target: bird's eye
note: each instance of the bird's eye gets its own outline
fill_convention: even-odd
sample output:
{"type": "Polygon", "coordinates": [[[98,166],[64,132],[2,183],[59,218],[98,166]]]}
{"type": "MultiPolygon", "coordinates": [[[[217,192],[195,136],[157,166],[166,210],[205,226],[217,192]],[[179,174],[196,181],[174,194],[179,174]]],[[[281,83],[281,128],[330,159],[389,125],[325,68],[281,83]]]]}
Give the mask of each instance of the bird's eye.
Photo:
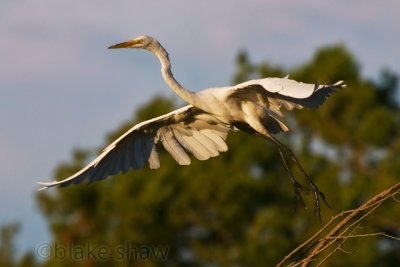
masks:
{"type": "Polygon", "coordinates": [[[142,44],[143,42],[143,40],[141,39],[134,39],[133,41],[132,39],[132,44],[142,44]]]}

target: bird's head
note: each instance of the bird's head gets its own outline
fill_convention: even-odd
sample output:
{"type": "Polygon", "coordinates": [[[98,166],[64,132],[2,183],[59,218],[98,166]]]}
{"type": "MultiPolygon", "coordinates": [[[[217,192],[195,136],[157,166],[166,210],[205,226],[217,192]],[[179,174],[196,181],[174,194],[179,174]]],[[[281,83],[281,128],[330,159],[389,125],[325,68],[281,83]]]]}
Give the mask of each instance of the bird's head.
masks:
{"type": "Polygon", "coordinates": [[[153,45],[158,43],[159,42],[155,39],[149,36],[140,36],[136,38],[128,41],[116,44],[109,47],[109,49],[128,48],[135,48],[151,50],[151,49],[153,45]]]}

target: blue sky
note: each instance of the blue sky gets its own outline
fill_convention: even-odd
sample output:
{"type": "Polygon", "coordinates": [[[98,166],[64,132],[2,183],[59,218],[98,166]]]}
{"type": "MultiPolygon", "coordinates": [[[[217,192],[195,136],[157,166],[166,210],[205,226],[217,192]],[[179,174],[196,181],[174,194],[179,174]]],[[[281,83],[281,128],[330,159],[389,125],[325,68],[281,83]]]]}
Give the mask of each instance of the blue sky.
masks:
{"type": "Polygon", "coordinates": [[[396,0],[339,0],[335,1],[305,0],[290,1],[250,0],[192,1],[178,0],[162,1],[48,0],[35,1],[31,0],[10,1],[0,0],[0,185],[0,225],[17,221],[23,224],[17,243],[21,250],[33,248],[50,239],[47,229],[34,200],[36,186],[35,181],[52,179],[52,171],[56,165],[69,159],[73,149],[78,147],[93,148],[102,145],[105,134],[132,117],[132,113],[138,106],[157,94],[171,94],[161,78],[159,64],[154,56],[145,51],[107,50],[107,46],[145,34],[158,38],[170,54],[176,78],[186,87],[196,91],[206,87],[229,85],[234,69],[234,59],[239,49],[246,49],[254,62],[266,61],[287,66],[294,66],[307,61],[318,47],[343,42],[358,59],[364,74],[369,77],[376,77],[380,69],[386,66],[400,75],[400,19],[398,13],[400,2],[396,0]]]}

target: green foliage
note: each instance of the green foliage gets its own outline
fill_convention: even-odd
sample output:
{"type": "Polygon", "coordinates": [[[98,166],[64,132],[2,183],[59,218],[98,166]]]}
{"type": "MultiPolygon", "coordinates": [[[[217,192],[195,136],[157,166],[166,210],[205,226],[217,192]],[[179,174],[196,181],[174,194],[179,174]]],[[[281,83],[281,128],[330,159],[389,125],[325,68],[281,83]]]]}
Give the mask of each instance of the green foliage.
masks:
{"type": "Polygon", "coordinates": [[[14,224],[5,225],[0,228],[0,266],[5,267],[33,267],[37,266],[35,258],[32,252],[28,252],[23,255],[17,259],[16,254],[16,250],[14,242],[15,237],[19,230],[19,224],[14,223],[14,224]]]}
{"type": "Polygon", "coordinates": [[[313,59],[308,63],[296,69],[291,72],[296,79],[318,81],[322,83],[335,82],[339,80],[345,80],[349,84],[359,80],[360,78],[359,66],[350,53],[343,45],[334,45],[332,46],[324,47],[317,51],[313,59]]]}
{"type": "Polygon", "coordinates": [[[14,266],[13,261],[14,263],[14,242],[13,244],[15,234],[17,233],[19,226],[16,224],[11,224],[0,229],[0,266],[8,267],[9,266],[14,266]]]}
{"type": "MultiPolygon", "coordinates": [[[[89,256],[77,261],[77,255],[60,260],[53,256],[43,263],[44,266],[199,266],[207,265],[228,266],[269,266],[275,264],[287,253],[323,225],[313,213],[312,196],[305,196],[309,209],[294,209],[294,197],[292,187],[275,148],[261,139],[241,133],[232,133],[228,138],[229,152],[204,162],[193,160],[192,165],[183,167],[174,162],[168,154],[160,148],[161,166],[159,170],[130,171],[94,184],[74,186],[38,193],[38,202],[49,223],[54,242],[53,251],[59,246],[77,248],[104,246],[109,253],[105,259],[97,260],[89,256]],[[118,248],[163,247],[169,250],[165,261],[152,255],[140,258],[134,252],[121,258],[118,248]]],[[[253,64],[245,52],[239,53],[234,81],[239,82],[252,78],[270,76],[283,76],[290,72],[291,77],[307,82],[318,80],[322,83],[345,79],[349,87],[333,95],[324,106],[317,110],[299,110],[285,115],[293,132],[279,137],[292,147],[315,182],[325,194],[333,209],[322,208],[323,222],[340,211],[355,207],[384,188],[398,181],[400,169],[399,109],[396,100],[397,76],[388,71],[384,72],[380,80],[375,83],[361,77],[358,64],[343,44],[321,48],[308,63],[290,70],[277,66],[271,66],[267,63],[253,64]]],[[[341,253],[326,262],[326,266],[367,266],[400,265],[399,243],[372,237],[350,240],[342,249],[355,253],[347,254],[341,253]]],[[[363,224],[363,233],[384,231],[398,235],[400,216],[398,204],[389,204],[380,209],[363,224]]],[[[170,111],[177,106],[175,100],[158,97],[139,109],[132,121],[141,121],[170,111]]],[[[92,155],[86,151],[76,151],[71,161],[56,167],[55,177],[65,178],[81,168],[92,155]]],[[[108,135],[105,145],[127,130],[134,123],[126,123],[108,135]]],[[[295,175],[301,179],[301,172],[292,164],[295,175]]]]}

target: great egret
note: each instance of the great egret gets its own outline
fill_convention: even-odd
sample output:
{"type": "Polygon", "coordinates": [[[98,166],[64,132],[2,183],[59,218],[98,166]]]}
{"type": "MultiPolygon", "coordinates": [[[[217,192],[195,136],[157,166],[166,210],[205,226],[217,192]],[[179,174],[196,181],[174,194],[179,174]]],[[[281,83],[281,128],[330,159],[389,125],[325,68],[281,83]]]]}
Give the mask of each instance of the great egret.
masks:
{"type": "Polygon", "coordinates": [[[139,170],[147,160],[151,169],[156,169],[160,167],[159,159],[155,144],[162,143],[164,147],[180,165],[189,165],[191,161],[188,152],[200,160],[206,160],[228,150],[225,140],[229,131],[243,131],[260,136],[276,145],[295,190],[296,198],[303,202],[300,192],[305,188],[296,181],[286,162],[283,152],[284,149],[298,166],[304,175],[314,194],[315,207],[319,209],[319,201],[321,197],[326,202],[324,196],[311,180],[291,150],[272,135],[288,131],[288,127],[278,118],[283,116],[280,110],[281,106],[289,110],[295,108],[310,107],[315,108],[321,105],[330,94],[335,90],[346,86],[342,80],[331,85],[308,84],[295,81],[288,78],[268,78],[252,80],[229,87],[211,88],[196,92],[189,91],[181,86],[175,79],[171,71],[171,66],[167,52],[157,40],[148,36],[141,36],[136,39],[110,46],[109,49],[126,48],[139,48],[148,50],[156,55],[162,66],[161,72],[165,81],[174,92],[189,104],[167,114],[137,124],[103,150],[101,154],[85,167],[78,172],[63,180],[50,182],[39,182],[43,189],[55,186],[61,187],[87,180],[91,182],[101,180],[121,172],[125,173],[131,168],[139,170]]]}

